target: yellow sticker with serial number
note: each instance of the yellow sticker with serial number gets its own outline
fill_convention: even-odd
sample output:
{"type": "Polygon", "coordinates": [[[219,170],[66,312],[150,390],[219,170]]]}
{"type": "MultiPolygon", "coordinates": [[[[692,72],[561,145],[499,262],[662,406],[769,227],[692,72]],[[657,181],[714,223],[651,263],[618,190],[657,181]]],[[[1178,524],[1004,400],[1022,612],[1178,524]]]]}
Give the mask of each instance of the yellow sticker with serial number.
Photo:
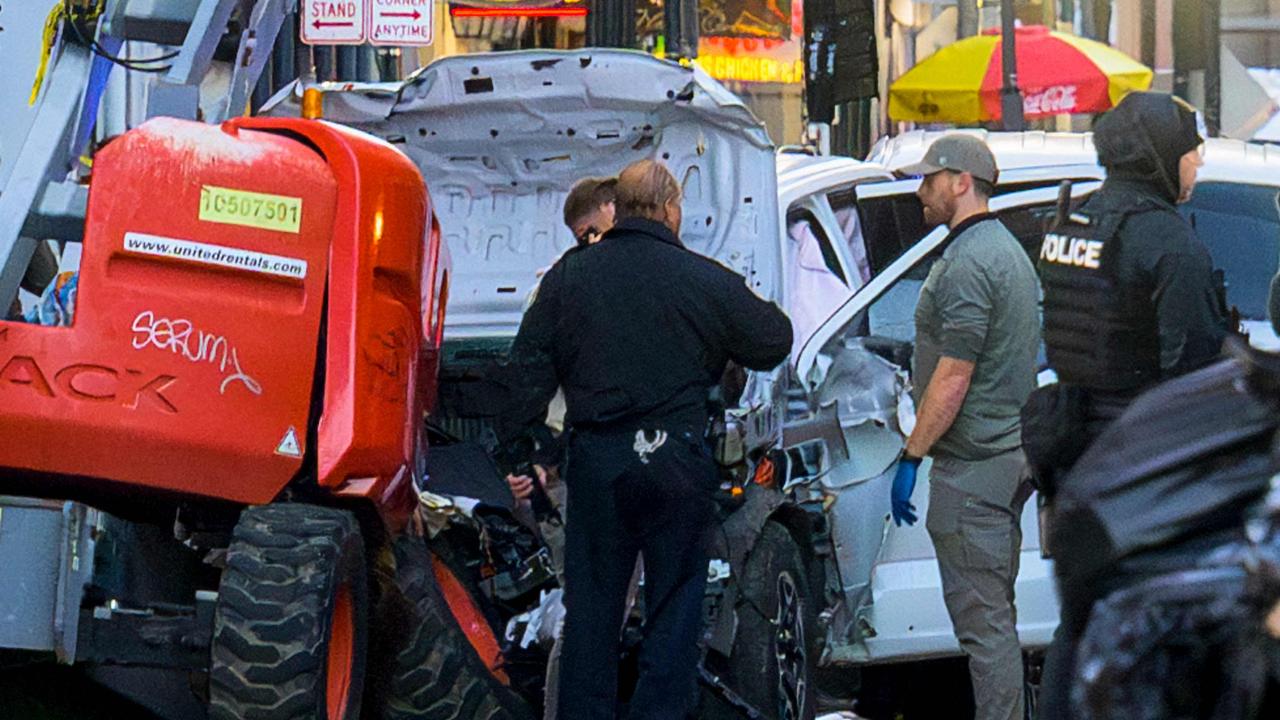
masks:
{"type": "Polygon", "coordinates": [[[302,210],[302,198],[261,193],[206,185],[201,188],[201,198],[198,218],[202,221],[230,224],[293,233],[299,233],[302,210]]]}

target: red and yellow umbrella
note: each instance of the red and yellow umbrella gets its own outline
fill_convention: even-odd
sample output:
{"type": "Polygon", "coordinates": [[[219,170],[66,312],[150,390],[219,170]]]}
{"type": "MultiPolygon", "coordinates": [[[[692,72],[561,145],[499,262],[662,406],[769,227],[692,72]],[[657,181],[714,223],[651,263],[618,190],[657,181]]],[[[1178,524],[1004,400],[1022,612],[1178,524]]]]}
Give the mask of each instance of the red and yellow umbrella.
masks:
{"type": "MultiPolygon", "coordinates": [[[[1105,112],[1130,91],[1149,89],[1153,75],[1150,69],[1121,52],[1101,43],[1039,26],[1018,27],[1016,42],[1018,84],[1024,96],[1024,116],[1031,119],[1067,113],[1105,112]]],[[[948,45],[912,68],[890,87],[889,117],[902,121],[968,124],[1001,120],[1001,90],[1003,78],[1002,39],[997,30],[948,45]]]]}

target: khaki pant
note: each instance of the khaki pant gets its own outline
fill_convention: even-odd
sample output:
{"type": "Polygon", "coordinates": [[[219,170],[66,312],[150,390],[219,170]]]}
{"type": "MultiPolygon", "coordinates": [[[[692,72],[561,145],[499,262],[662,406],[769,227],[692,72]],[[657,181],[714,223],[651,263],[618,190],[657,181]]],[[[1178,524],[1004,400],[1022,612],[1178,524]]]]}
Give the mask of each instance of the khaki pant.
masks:
{"type": "Polygon", "coordinates": [[[935,546],[945,600],[961,649],[968,657],[976,708],[975,720],[1022,720],[1024,712],[1022,652],[1017,634],[1014,595],[1022,536],[1019,517],[1030,490],[1025,481],[1025,459],[1020,449],[982,461],[970,462],[947,458],[935,458],[930,475],[930,496],[926,525],[935,546]]]}

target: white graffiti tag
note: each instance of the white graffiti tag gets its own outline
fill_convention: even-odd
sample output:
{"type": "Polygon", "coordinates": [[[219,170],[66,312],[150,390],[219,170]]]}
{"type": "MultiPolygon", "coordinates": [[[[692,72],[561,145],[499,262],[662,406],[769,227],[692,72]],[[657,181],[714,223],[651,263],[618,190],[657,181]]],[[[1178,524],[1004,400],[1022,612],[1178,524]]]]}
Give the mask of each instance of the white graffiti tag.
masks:
{"type": "Polygon", "coordinates": [[[143,311],[136,316],[131,327],[133,333],[132,346],[139,351],[150,346],[180,355],[192,363],[206,363],[215,365],[226,375],[219,387],[220,394],[225,394],[227,387],[233,383],[239,382],[251,393],[259,396],[262,392],[262,386],[242,369],[236,348],[224,337],[195,329],[189,320],[157,317],[153,311],[143,311]]]}

